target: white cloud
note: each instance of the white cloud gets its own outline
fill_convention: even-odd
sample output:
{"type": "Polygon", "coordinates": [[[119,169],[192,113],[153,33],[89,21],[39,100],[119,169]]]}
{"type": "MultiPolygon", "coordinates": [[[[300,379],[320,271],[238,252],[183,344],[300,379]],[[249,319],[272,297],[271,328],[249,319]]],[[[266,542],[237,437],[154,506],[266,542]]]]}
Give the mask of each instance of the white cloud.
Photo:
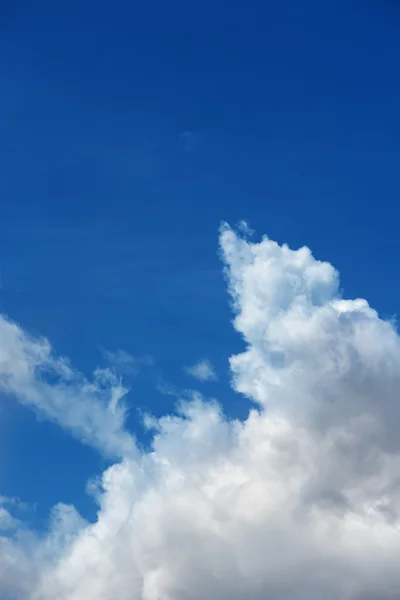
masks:
{"type": "Polygon", "coordinates": [[[23,512],[27,510],[28,506],[17,498],[13,498],[2,496],[0,496],[0,532],[7,530],[16,529],[22,525],[21,521],[19,519],[12,515],[9,509],[13,509],[14,511],[23,512]]]}
{"type": "Polygon", "coordinates": [[[91,382],[70,366],[66,359],[56,357],[47,339],[31,337],[16,324],[0,316],[0,391],[11,395],[23,404],[29,406],[46,418],[57,423],[70,431],[83,442],[94,446],[106,454],[112,456],[125,456],[134,452],[134,442],[131,435],[124,429],[125,409],[122,399],[126,392],[119,378],[109,369],[96,369],[91,382]]]}
{"type": "Polygon", "coordinates": [[[110,366],[117,374],[132,376],[137,375],[141,368],[154,365],[154,361],[152,357],[147,355],[138,357],[134,357],[129,353],[120,349],[114,352],[103,349],[102,353],[104,357],[110,365],[110,366]]]}
{"type": "Polygon", "coordinates": [[[255,231],[251,228],[247,221],[243,220],[242,220],[237,224],[236,228],[239,234],[244,238],[249,238],[255,235],[255,231]]]}
{"type": "Polygon", "coordinates": [[[150,421],[155,430],[152,451],[106,469],[97,496],[99,510],[97,522],[87,526],[71,507],[61,507],[47,539],[26,542],[3,539],[0,549],[3,588],[17,598],[72,600],[200,600],[207,596],[219,600],[318,600],[387,600],[397,598],[400,587],[400,443],[399,439],[400,339],[392,325],[381,320],[365,301],[344,301],[338,297],[338,275],[329,264],[317,262],[306,248],[294,252],[265,238],[260,243],[249,243],[225,226],[221,233],[221,245],[236,315],[235,326],[246,342],[245,352],[230,359],[235,388],[259,404],[245,422],[227,421],[216,403],[204,401],[198,393],[180,406],[180,414],[150,421]]]}
{"type": "Polygon", "coordinates": [[[190,375],[202,382],[209,381],[213,381],[217,380],[217,375],[215,370],[213,366],[209,360],[203,359],[198,362],[192,366],[186,368],[186,372],[190,375]]]}
{"type": "Polygon", "coordinates": [[[11,515],[9,511],[3,506],[0,506],[0,531],[3,530],[13,529],[17,527],[18,527],[19,523],[18,519],[17,519],[11,515]]]}

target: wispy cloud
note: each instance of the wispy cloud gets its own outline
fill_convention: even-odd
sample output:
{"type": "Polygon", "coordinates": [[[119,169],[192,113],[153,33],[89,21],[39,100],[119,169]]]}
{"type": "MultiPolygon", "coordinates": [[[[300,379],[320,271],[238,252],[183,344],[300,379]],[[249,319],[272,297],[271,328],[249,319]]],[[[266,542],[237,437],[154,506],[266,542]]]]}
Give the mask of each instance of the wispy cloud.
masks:
{"type": "Polygon", "coordinates": [[[133,454],[135,446],[133,438],[125,429],[125,406],[122,400],[127,391],[120,379],[109,369],[97,369],[90,381],[74,369],[65,358],[56,356],[48,340],[31,336],[16,324],[0,315],[0,390],[16,398],[19,402],[32,408],[42,416],[59,424],[85,443],[92,445],[109,456],[117,456],[133,454]]]}
{"type": "Polygon", "coordinates": [[[102,348],[102,354],[114,371],[119,374],[133,376],[137,375],[142,368],[148,366],[152,366],[154,363],[154,359],[148,355],[136,357],[125,351],[120,349],[114,352],[102,348]]]}
{"type": "Polygon", "coordinates": [[[217,380],[217,375],[215,370],[211,362],[207,359],[203,359],[191,366],[185,369],[188,374],[202,382],[211,381],[217,380]]]}
{"type": "Polygon", "coordinates": [[[17,528],[19,526],[20,522],[19,520],[12,516],[8,510],[3,506],[0,505],[0,533],[3,529],[3,531],[17,528]]]}
{"type": "MultiPolygon", "coordinates": [[[[338,293],[338,276],[332,265],[315,260],[308,248],[293,251],[266,238],[252,244],[225,225],[221,232],[221,248],[235,315],[234,326],[246,342],[243,352],[230,358],[234,390],[253,399],[259,405],[244,422],[226,420],[219,405],[194,394],[190,400],[180,403],[175,414],[147,421],[155,432],[151,450],[107,468],[95,493],[99,508],[97,522],[87,525],[71,506],[59,505],[52,516],[49,535],[43,539],[0,537],[0,590],[22,599],[41,600],[87,600],[119,598],[123,600],[200,600],[206,596],[217,600],[319,598],[330,600],[387,600],[397,597],[400,586],[399,558],[400,548],[399,438],[400,338],[393,325],[380,319],[364,300],[343,300],[338,293]]],[[[11,355],[24,381],[32,377],[16,351],[11,355]]],[[[49,354],[35,341],[34,364],[49,354]]],[[[64,379],[71,377],[68,366],[64,379]]]]}

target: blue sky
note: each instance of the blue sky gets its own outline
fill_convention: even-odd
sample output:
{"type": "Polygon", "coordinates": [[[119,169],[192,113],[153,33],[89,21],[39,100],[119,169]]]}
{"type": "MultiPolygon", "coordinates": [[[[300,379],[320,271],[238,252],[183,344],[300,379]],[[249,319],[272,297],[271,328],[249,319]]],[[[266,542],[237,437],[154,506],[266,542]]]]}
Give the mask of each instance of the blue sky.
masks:
{"type": "MultiPolygon", "coordinates": [[[[87,375],[104,362],[104,348],[112,353],[122,349],[136,357],[151,356],[154,362],[129,375],[128,423],[145,445],[147,439],[140,429],[139,411],[151,411],[158,416],[171,410],[177,397],[164,393],[168,385],[178,390],[193,386],[220,400],[229,415],[244,417],[250,404],[231,388],[228,358],[245,347],[231,325],[232,315],[218,251],[218,230],[221,220],[234,225],[244,218],[257,231],[296,248],[306,243],[319,259],[330,261],[339,270],[346,297],[365,297],[386,318],[398,312],[399,198],[400,8],[391,0],[249,2],[116,2],[20,0],[3,4],[0,10],[0,160],[1,230],[0,241],[0,311],[31,333],[49,338],[58,355],[68,356],[75,367],[87,375]],[[196,383],[185,369],[206,358],[214,367],[219,379],[196,383]]],[[[1,408],[0,493],[36,506],[28,518],[42,528],[51,507],[60,500],[74,503],[84,516],[92,519],[96,509],[85,491],[86,479],[107,467],[108,461],[52,423],[39,419],[26,408],[5,399],[1,408]]]]}

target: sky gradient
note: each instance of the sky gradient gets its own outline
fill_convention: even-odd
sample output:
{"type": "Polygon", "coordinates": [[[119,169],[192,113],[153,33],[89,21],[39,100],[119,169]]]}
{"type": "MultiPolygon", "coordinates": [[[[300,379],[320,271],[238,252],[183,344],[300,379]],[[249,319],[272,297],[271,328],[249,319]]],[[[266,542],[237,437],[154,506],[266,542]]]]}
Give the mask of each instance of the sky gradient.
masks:
{"type": "MultiPolygon", "coordinates": [[[[96,522],[99,502],[87,491],[88,481],[134,451],[146,452],[152,447],[153,433],[142,428],[143,415],[177,415],[177,401],[195,392],[217,400],[227,417],[245,422],[250,408],[261,404],[256,392],[239,386],[231,360],[256,343],[240,326],[231,326],[235,311],[230,297],[232,281],[223,269],[232,264],[217,242],[222,221],[228,222],[251,247],[263,234],[294,249],[307,245],[318,260],[327,261],[340,271],[339,288],[319,302],[329,304],[335,297],[366,298],[383,319],[392,319],[398,311],[400,289],[397,284],[399,199],[400,9],[394,0],[247,2],[151,2],[59,0],[3,2],[0,11],[0,200],[0,296],[2,360],[0,410],[0,497],[15,499],[0,519],[19,518],[38,536],[47,530],[52,508],[60,502],[73,506],[90,523],[96,522]],[[43,379],[20,374],[25,360],[44,369],[43,379]],[[83,414],[65,408],[82,397],[83,414]],[[113,420],[104,409],[115,401],[113,420]]],[[[262,296],[261,311],[279,300],[262,296]]],[[[279,364],[279,353],[262,361],[279,364]]],[[[81,596],[59,595],[62,600],[80,600],[81,596]]],[[[173,592],[171,600],[189,597],[173,592]]]]}

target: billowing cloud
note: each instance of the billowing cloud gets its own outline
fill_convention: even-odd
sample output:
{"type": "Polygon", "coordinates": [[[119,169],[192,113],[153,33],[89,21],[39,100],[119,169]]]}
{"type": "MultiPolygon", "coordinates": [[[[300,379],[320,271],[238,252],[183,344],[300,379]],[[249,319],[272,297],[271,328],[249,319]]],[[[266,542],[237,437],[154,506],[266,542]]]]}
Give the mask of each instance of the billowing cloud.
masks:
{"type": "Polygon", "coordinates": [[[203,359],[191,366],[186,368],[186,372],[193,377],[197,379],[202,382],[209,381],[213,381],[217,380],[217,375],[215,370],[211,362],[207,359],[203,359]]]}
{"type": "Polygon", "coordinates": [[[180,403],[180,414],[147,421],[154,430],[152,449],[135,458],[127,457],[105,471],[96,493],[99,507],[97,522],[87,525],[71,507],[60,506],[47,538],[29,540],[4,538],[0,550],[4,589],[15,597],[36,600],[201,600],[208,597],[218,600],[321,600],[387,600],[397,598],[400,587],[400,444],[399,439],[400,339],[392,323],[382,321],[364,300],[343,300],[338,293],[338,275],[331,265],[316,261],[307,248],[293,251],[266,238],[252,244],[224,225],[220,241],[235,318],[234,325],[245,341],[244,352],[230,358],[234,389],[252,399],[256,405],[244,422],[226,420],[219,405],[195,394],[180,403]]]}

